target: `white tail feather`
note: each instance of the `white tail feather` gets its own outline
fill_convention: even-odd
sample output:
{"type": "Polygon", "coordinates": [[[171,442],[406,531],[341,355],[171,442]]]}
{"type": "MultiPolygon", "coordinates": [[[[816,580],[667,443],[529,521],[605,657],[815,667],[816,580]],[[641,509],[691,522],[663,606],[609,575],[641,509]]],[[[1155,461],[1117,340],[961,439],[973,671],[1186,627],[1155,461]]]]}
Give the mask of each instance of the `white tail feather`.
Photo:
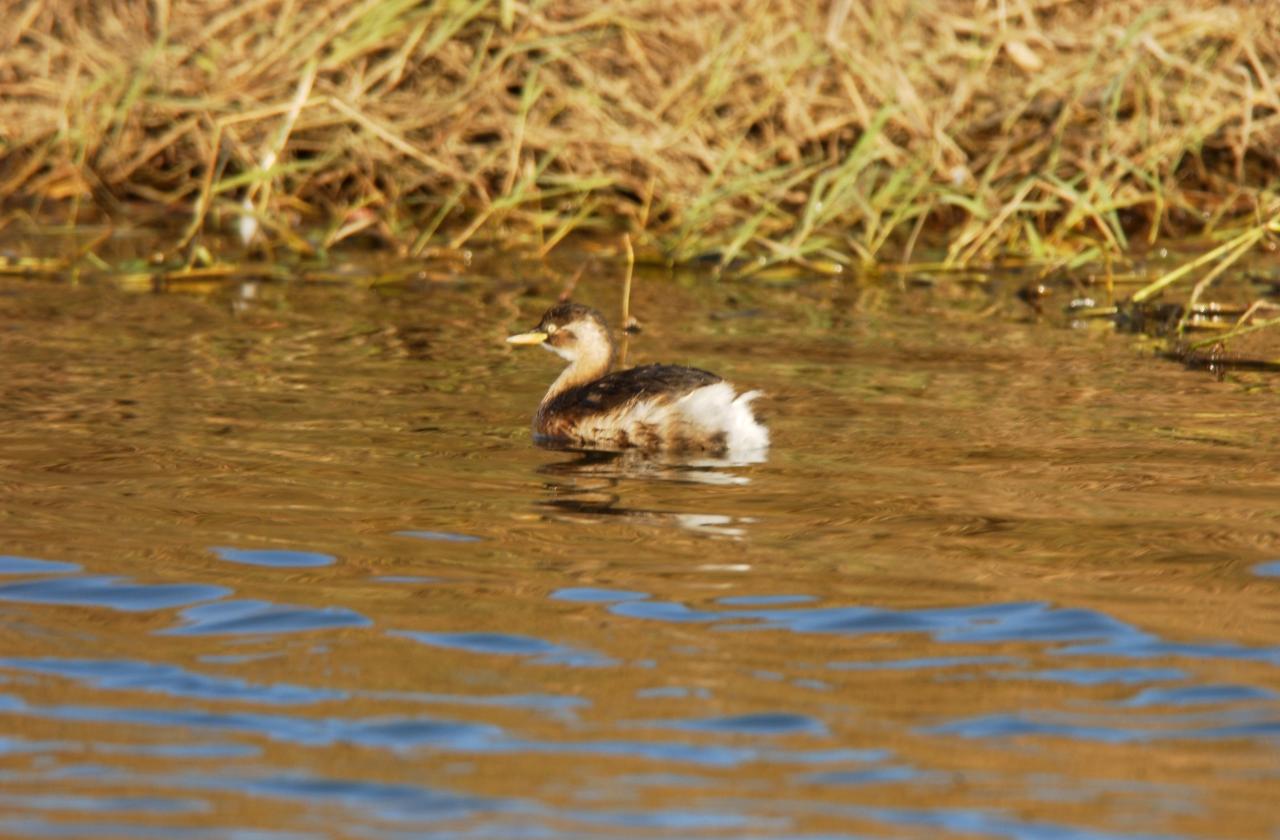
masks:
{"type": "Polygon", "coordinates": [[[674,404],[683,423],[706,434],[724,434],[729,457],[736,460],[753,460],[752,456],[763,454],[769,445],[769,430],[755,419],[749,404],[762,392],[750,391],[736,396],[732,385],[724,381],[693,390],[674,404]]]}

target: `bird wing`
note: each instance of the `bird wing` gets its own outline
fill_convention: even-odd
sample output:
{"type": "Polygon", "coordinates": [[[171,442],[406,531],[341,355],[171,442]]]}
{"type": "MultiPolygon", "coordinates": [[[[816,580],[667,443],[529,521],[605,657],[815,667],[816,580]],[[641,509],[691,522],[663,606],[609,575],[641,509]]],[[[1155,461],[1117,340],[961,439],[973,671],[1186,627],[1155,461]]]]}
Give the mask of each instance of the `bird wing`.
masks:
{"type": "Polygon", "coordinates": [[[548,408],[553,412],[560,410],[574,410],[582,412],[606,412],[641,399],[660,397],[677,398],[699,388],[722,381],[720,376],[700,369],[681,366],[652,364],[612,373],[592,382],[569,389],[554,399],[548,408]]]}

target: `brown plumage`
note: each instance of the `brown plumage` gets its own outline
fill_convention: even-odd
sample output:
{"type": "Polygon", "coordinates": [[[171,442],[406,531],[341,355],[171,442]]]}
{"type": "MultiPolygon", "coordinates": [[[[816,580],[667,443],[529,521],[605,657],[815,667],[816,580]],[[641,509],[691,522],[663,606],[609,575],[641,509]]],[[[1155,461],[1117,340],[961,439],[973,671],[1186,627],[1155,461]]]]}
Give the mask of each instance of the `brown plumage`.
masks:
{"type": "Polygon", "coordinates": [[[762,452],[768,447],[768,432],[753,417],[748,405],[758,392],[736,395],[731,386],[715,374],[695,368],[669,365],[650,365],[609,373],[616,351],[606,323],[598,311],[576,303],[561,303],[548,310],[533,331],[509,337],[513,344],[539,344],[565,358],[570,363],[552,385],[538,407],[533,423],[534,439],[586,447],[618,449],[629,447],[674,450],[699,450],[715,452],[762,452]]]}

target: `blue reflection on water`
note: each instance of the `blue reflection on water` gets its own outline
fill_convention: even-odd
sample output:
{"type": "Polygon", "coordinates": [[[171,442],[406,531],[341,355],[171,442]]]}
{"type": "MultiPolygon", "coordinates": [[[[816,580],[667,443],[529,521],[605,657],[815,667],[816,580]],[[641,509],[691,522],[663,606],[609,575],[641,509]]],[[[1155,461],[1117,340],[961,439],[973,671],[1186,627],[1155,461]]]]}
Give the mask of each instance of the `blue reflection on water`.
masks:
{"type": "Polygon", "coordinates": [[[75,572],[82,568],[77,564],[68,562],[54,561],[10,555],[0,555],[0,574],[8,575],[27,574],[55,574],[75,572]]]}
{"type": "Polygon", "coordinates": [[[492,742],[487,749],[494,752],[541,753],[560,755],[585,755],[648,759],[662,763],[677,763],[698,766],[731,768],[753,763],[764,763],[809,766],[875,762],[886,759],[891,754],[886,750],[838,748],[822,749],[789,749],[770,747],[730,745],[710,743],[617,740],[585,741],[536,741],[512,739],[492,742]]]}
{"type": "Polygon", "coordinates": [[[197,729],[247,732],[275,741],[310,746],[323,746],[346,743],[395,751],[429,746],[462,750],[485,749],[503,733],[498,726],[432,718],[317,718],[244,712],[219,712],[157,708],[126,708],[78,705],[37,706],[10,695],[0,695],[0,712],[55,720],[152,726],[177,726],[197,729]]]}
{"type": "Polygon", "coordinates": [[[1280,559],[1257,565],[1252,570],[1254,574],[1261,576],[1275,576],[1280,577],[1280,559]]]}
{"type": "Polygon", "coordinates": [[[1217,704],[1256,700],[1275,700],[1278,695],[1272,691],[1256,687],[1236,685],[1189,685],[1172,687],[1153,687],[1142,691],[1122,704],[1130,707],[1169,706],[1182,706],[1208,704],[1217,704]]]}
{"type": "MultiPolygon", "coordinates": [[[[570,712],[591,705],[587,699],[575,696],[542,694],[484,696],[427,692],[362,690],[351,692],[281,683],[257,684],[238,679],[213,676],[176,667],[133,660],[82,660],[46,658],[0,658],[0,668],[66,678],[100,689],[126,691],[133,690],[206,700],[247,702],[268,705],[310,705],[318,702],[347,700],[354,696],[378,700],[457,706],[521,708],[550,713],[563,717],[570,712]]],[[[22,744],[0,737],[0,756],[9,748],[18,749],[22,744]]]]}
{"type": "Polygon", "coordinates": [[[318,805],[335,803],[387,821],[414,821],[464,818],[475,813],[517,809],[513,801],[458,794],[437,789],[403,784],[390,784],[358,780],[327,778],[292,774],[242,779],[188,779],[188,783],[195,787],[237,791],[254,795],[313,801],[318,805]]]}
{"type": "Polygon", "coordinates": [[[572,587],[558,590],[550,595],[551,599],[588,603],[611,603],[644,600],[650,597],[647,593],[632,591],[584,587],[572,587]]]}
{"type": "Polygon", "coordinates": [[[783,824],[782,821],[763,819],[759,816],[749,817],[736,813],[683,810],[656,810],[624,812],[591,812],[580,810],[568,813],[571,818],[590,824],[631,829],[645,829],[665,832],[680,831],[719,831],[750,826],[757,831],[770,823],[783,824]]]}
{"type": "Polygon", "coordinates": [[[504,752],[508,751],[573,756],[607,756],[631,759],[641,758],[664,763],[668,762],[713,767],[734,767],[753,762],[770,760],[768,751],[747,747],[676,742],[614,740],[596,741],[516,741],[493,745],[504,752]]]}
{"type": "Polygon", "coordinates": [[[1106,639],[1118,633],[1135,632],[1122,622],[1091,610],[1075,609],[1055,609],[1041,602],[981,605],[953,608],[931,608],[911,610],[896,610],[857,606],[778,610],[745,610],[727,611],[721,615],[722,619],[755,619],[760,627],[803,633],[859,634],[917,632],[929,634],[939,641],[950,642],[1060,641],[1106,639]]]}
{"type": "Polygon", "coordinates": [[[683,721],[673,724],[678,728],[696,731],[758,735],[783,735],[798,734],[825,735],[829,732],[823,723],[808,716],[782,712],[758,713],[683,721]]]}
{"type": "MultiPolygon", "coordinates": [[[[1151,658],[1169,657],[1238,659],[1280,664],[1280,647],[1252,648],[1230,642],[1185,643],[1166,641],[1106,614],[1084,608],[1057,608],[1041,602],[990,604],[964,607],[897,610],[858,606],[809,608],[698,610],[678,602],[643,601],[612,604],[608,609],[616,615],[675,623],[721,623],[726,630],[786,630],[798,633],[857,635],[897,633],[923,633],[943,643],[1072,642],[1072,646],[1051,649],[1054,654],[1116,656],[1151,658]]],[[[877,663],[867,667],[893,667],[877,663]]],[[[859,667],[840,663],[838,667],[859,667]]]]}
{"type": "Polygon", "coordinates": [[[779,594],[775,595],[735,596],[722,597],[716,601],[720,604],[727,606],[773,606],[789,604],[811,602],[816,600],[813,596],[800,594],[779,594]]]}
{"type": "Polygon", "coordinates": [[[327,554],[288,550],[279,550],[241,549],[230,547],[213,547],[209,549],[222,559],[241,564],[283,568],[298,568],[327,566],[336,562],[336,558],[327,554]]]}
{"type": "Polygon", "coordinates": [[[1095,668],[1070,668],[1048,669],[999,675],[1004,677],[1011,678],[1056,682],[1072,685],[1088,686],[1114,684],[1136,684],[1187,679],[1187,673],[1180,669],[1168,667],[1143,667],[1121,668],[1097,667],[1095,668]]]}
{"type": "Polygon", "coordinates": [[[426,704],[502,708],[514,708],[555,713],[559,716],[591,705],[591,701],[582,696],[547,694],[515,694],[475,695],[404,691],[369,691],[355,692],[356,696],[372,699],[416,702],[426,704]]]}
{"type": "Polygon", "coordinates": [[[55,811],[104,813],[119,811],[135,811],[159,813],[176,813],[187,812],[202,813],[210,810],[208,804],[201,800],[154,796],[98,796],[59,794],[27,794],[20,796],[0,795],[0,807],[55,811]]]}
{"type": "Polygon", "coordinates": [[[68,741],[38,741],[16,736],[0,736],[0,757],[30,753],[42,753],[72,751],[79,751],[82,747],[76,743],[68,741]]]}
{"type": "Polygon", "coordinates": [[[1020,664],[1023,660],[1009,656],[974,656],[937,657],[871,661],[841,661],[828,663],[828,667],[834,670],[919,670],[963,667],[978,665],[1020,664]]]}
{"type": "Polygon", "coordinates": [[[852,786],[906,782],[918,782],[933,777],[941,779],[945,776],[902,765],[889,765],[862,769],[833,771],[810,774],[804,777],[804,781],[810,784],[852,786]]]}
{"type": "Polygon", "coordinates": [[[717,612],[693,610],[686,605],[674,602],[628,601],[614,605],[609,611],[621,616],[679,623],[707,623],[721,620],[731,617],[731,614],[717,612]]]}
{"type": "MultiPolygon", "coordinates": [[[[501,727],[425,717],[323,718],[238,712],[62,705],[38,707],[12,697],[0,697],[0,711],[49,719],[232,732],[306,746],[350,744],[393,752],[421,749],[457,752],[603,756],[710,767],[734,767],[756,762],[824,765],[798,774],[802,783],[839,786],[921,783],[946,776],[900,763],[851,767],[890,759],[886,751],[772,749],[775,736],[830,737],[823,720],[780,710],[648,724],[728,743],[686,743],[645,740],[530,740],[510,735],[501,727]]],[[[1280,648],[1250,648],[1232,643],[1169,642],[1097,611],[1031,602],[897,611],[863,606],[811,607],[806,595],[731,596],[703,609],[672,601],[654,601],[644,592],[573,586],[553,593],[555,600],[597,605],[615,615],[678,624],[701,623],[716,631],[784,630],[788,632],[845,635],[918,633],[949,644],[1035,643],[1052,655],[1220,658],[1280,664],[1280,648]]],[[[1178,739],[1280,738],[1280,717],[1256,705],[1277,700],[1275,691],[1241,685],[1151,685],[1190,680],[1185,670],[1171,667],[1069,667],[1015,672],[1002,666],[1026,667],[1026,657],[968,656],[825,663],[835,670],[939,669],[965,666],[988,667],[989,676],[1087,686],[1138,685],[1131,697],[1066,714],[1019,711],[944,722],[924,732],[965,738],[1056,737],[1117,743],[1178,739]]],[[[144,661],[9,657],[0,660],[0,668],[76,680],[97,689],[152,692],[172,697],[278,705],[301,705],[362,697],[568,710],[588,703],[584,698],[548,695],[485,698],[410,692],[344,692],[282,684],[259,685],[144,661]]],[[[460,795],[417,786],[315,778],[285,774],[226,781],[245,794],[335,801],[388,821],[465,818],[479,812],[521,812],[526,803],[460,795]]],[[[180,635],[281,633],[372,624],[365,616],[344,608],[314,608],[239,599],[186,607],[182,625],[162,632],[180,635]]],[[[226,596],[225,588],[135,583],[116,577],[66,577],[0,585],[0,599],[26,600],[33,587],[48,602],[147,610],[226,596]]],[[[475,654],[521,657],[540,664],[580,667],[619,664],[600,654],[530,636],[476,632],[396,632],[422,644],[475,654]]],[[[977,811],[863,809],[863,816],[902,825],[1005,836],[1059,838],[1106,836],[1093,832],[977,811]]],[[[717,811],[561,813],[556,817],[640,828],[733,828],[717,811]]],[[[23,558],[0,558],[0,574],[73,572],[79,567],[54,568],[23,558]]],[[[256,746],[204,744],[214,757],[257,756],[256,746]]],[[[678,696],[662,689],[647,689],[642,697],[678,696]]],[[[27,822],[23,824],[37,833],[60,830],[27,822]]],[[[135,747],[103,744],[103,753],[135,747]]]]}
{"type": "Polygon", "coordinates": [[[371,626],[372,622],[367,617],[344,607],[311,608],[254,600],[234,600],[195,606],[182,611],[183,625],[159,632],[172,635],[278,634],[327,629],[371,626]]]}
{"type": "Polygon", "coordinates": [[[107,607],[118,611],[135,612],[158,610],[221,598],[231,594],[232,590],[219,586],[195,584],[140,584],[119,576],[77,576],[68,578],[57,578],[18,582],[0,586],[0,600],[74,606],[107,607]]]}
{"type": "Polygon", "coordinates": [[[430,530],[406,530],[395,532],[395,536],[402,536],[425,540],[461,543],[470,543],[479,542],[483,539],[478,536],[451,532],[430,530]]]}
{"type": "Polygon", "coordinates": [[[1165,641],[1136,631],[1099,643],[1087,645],[1077,645],[1053,651],[1062,655],[1090,655],[1147,658],[1179,657],[1191,659],[1222,659],[1263,662],[1270,664],[1280,664],[1280,648],[1252,648],[1229,642],[1183,643],[1165,641]]]}
{"type": "Polygon", "coordinates": [[[91,835],[86,835],[84,822],[78,821],[62,822],[34,817],[0,818],[0,830],[14,837],[60,837],[81,838],[87,836],[99,837],[150,838],[189,840],[326,840],[327,836],[308,832],[280,831],[230,826],[206,829],[166,825],[159,826],[140,823],[114,823],[94,822],[91,835]]]}
{"type": "Polygon", "coordinates": [[[1007,738],[1031,735],[1057,737],[1117,744],[1140,743],[1153,741],[1280,737],[1280,719],[1275,710],[1245,709],[1219,709],[1196,715],[1146,715],[1137,725],[1130,719],[1115,720],[1103,713],[1084,713],[1018,712],[988,715],[954,721],[923,730],[928,733],[954,735],[967,738],[1007,738]]]}
{"type": "Polygon", "coordinates": [[[260,756],[263,751],[255,745],[225,742],[183,743],[118,743],[96,742],[93,746],[94,753],[131,755],[169,758],[230,759],[253,758],[260,756]]]}
{"type": "MultiPolygon", "coordinates": [[[[921,633],[940,643],[984,644],[1030,642],[1043,644],[1048,654],[1062,656],[1119,656],[1133,658],[1214,658],[1280,664],[1280,647],[1249,647],[1231,642],[1170,642],[1103,613],[1085,608],[1060,608],[1038,602],[1000,603],[961,607],[896,610],[858,606],[804,608],[773,605],[762,609],[697,609],[678,602],[644,600],[606,603],[614,615],[673,623],[712,623],[721,631],[741,632],[767,630],[846,635],[921,633]]],[[[1049,715],[1018,711],[949,722],[923,730],[929,733],[974,738],[1003,738],[1026,735],[1070,738],[1115,743],[1133,743],[1153,740],[1223,738],[1271,738],[1280,734],[1280,715],[1274,705],[1280,696],[1269,689],[1242,686],[1201,684],[1188,686],[1154,686],[1108,708],[1140,709],[1200,705],[1211,708],[1198,719],[1154,715],[1113,721],[1104,714],[1049,715]],[[1268,704],[1267,710],[1231,708],[1243,702],[1268,704]]],[[[1113,684],[1142,685],[1188,679],[1184,670],[1172,667],[1095,668],[1081,667],[1022,672],[988,669],[988,676],[1003,679],[1029,679],[1085,686],[1113,684]]],[[[838,670],[916,669],[965,666],[1024,665],[1026,659],[1004,656],[959,656],[906,660],[829,662],[827,667],[838,670]]]]}
{"type": "MultiPolygon", "coordinates": [[[[74,705],[37,706],[15,696],[0,695],[0,713],[74,722],[155,727],[185,727],[189,729],[247,733],[274,741],[314,747],[343,743],[396,752],[424,749],[469,753],[493,753],[608,756],[718,767],[733,767],[756,762],[811,765],[861,763],[884,760],[889,754],[881,750],[829,749],[812,750],[679,742],[612,740],[590,741],[540,741],[509,737],[499,726],[438,718],[315,718],[261,713],[74,705]]],[[[747,735],[826,734],[821,725],[798,716],[763,716],[715,719],[702,731],[747,735]]]]}
{"type": "Polygon", "coordinates": [[[282,705],[294,705],[346,699],[347,693],[285,684],[255,685],[239,679],[218,677],[192,672],[179,667],[132,660],[84,660],[47,658],[0,658],[0,667],[72,679],[99,688],[111,690],[138,690],[175,696],[214,700],[224,700],[282,705]]]}
{"type": "Polygon", "coordinates": [[[948,809],[923,809],[849,806],[843,811],[896,825],[935,828],[953,832],[1012,838],[1019,840],[1122,840],[1150,840],[1161,835],[1137,834],[1115,834],[1090,828],[1079,828],[1050,823],[1024,821],[995,811],[948,809]]]}
{"type": "Polygon", "coordinates": [[[1152,739],[1151,733],[1139,729],[1110,727],[1080,723],[1056,722],[1049,720],[1039,720],[1023,713],[1016,712],[1007,714],[996,714],[954,721],[923,730],[931,734],[951,735],[968,738],[1007,738],[1031,735],[1065,737],[1074,739],[1118,744],[1141,742],[1152,739]]]}

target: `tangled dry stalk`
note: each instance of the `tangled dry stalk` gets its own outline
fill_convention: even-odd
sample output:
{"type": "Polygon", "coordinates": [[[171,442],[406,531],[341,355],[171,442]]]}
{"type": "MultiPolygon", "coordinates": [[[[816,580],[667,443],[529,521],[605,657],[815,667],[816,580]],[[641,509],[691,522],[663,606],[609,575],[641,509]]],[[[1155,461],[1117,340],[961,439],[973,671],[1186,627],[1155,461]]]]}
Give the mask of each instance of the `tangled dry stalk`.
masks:
{"type": "Polygon", "coordinates": [[[628,231],[644,249],[678,261],[714,250],[726,264],[741,255],[811,265],[904,258],[922,241],[938,245],[953,264],[1011,252],[1039,258],[1123,250],[1167,236],[1238,233],[1241,225],[1264,226],[1280,214],[1280,7],[1274,0],[1151,4],[1141,0],[823,0],[555,0],[247,0],[0,0],[0,206],[26,213],[182,219],[174,245],[234,223],[286,247],[316,251],[358,234],[376,236],[408,255],[482,236],[545,253],[571,233],[628,231]]]}

